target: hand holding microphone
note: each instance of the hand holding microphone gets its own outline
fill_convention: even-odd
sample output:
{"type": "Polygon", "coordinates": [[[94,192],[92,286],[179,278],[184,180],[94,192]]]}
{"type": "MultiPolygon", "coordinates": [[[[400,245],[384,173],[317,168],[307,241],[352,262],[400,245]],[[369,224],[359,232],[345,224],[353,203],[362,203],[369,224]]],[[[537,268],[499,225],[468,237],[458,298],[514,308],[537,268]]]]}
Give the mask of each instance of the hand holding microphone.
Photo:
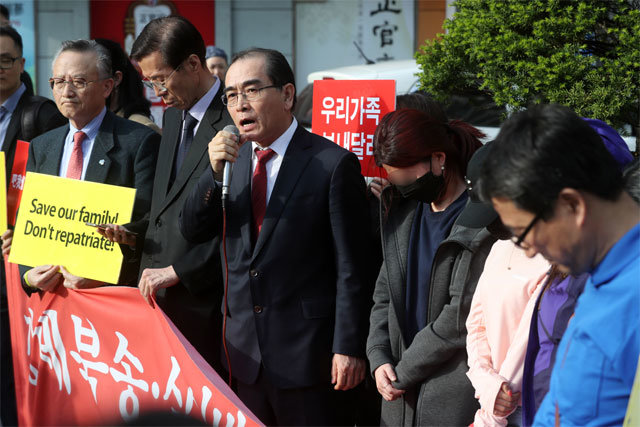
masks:
{"type": "Polygon", "coordinates": [[[226,162],[234,163],[237,157],[240,143],[239,130],[233,125],[228,125],[221,131],[217,133],[215,137],[211,140],[208,146],[208,152],[211,165],[217,179],[221,180],[225,165],[226,162]]]}

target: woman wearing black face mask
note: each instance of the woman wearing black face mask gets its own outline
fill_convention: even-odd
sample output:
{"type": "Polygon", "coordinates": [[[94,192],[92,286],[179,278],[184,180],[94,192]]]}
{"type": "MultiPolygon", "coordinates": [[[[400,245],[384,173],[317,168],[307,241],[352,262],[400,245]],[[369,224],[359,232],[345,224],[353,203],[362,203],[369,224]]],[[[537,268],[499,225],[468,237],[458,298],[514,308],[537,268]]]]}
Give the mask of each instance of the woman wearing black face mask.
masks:
{"type": "Polygon", "coordinates": [[[367,353],[378,390],[383,397],[381,419],[382,425],[470,425],[478,406],[471,384],[466,377],[467,366],[465,322],[477,280],[482,271],[485,259],[495,238],[484,228],[471,228],[455,222],[468,201],[464,179],[467,164],[472,155],[480,146],[481,132],[462,121],[444,122],[417,110],[404,109],[390,113],[383,118],[374,136],[374,154],[377,164],[385,168],[391,185],[382,192],[381,224],[384,260],[376,285],[367,346],[367,353]]]}

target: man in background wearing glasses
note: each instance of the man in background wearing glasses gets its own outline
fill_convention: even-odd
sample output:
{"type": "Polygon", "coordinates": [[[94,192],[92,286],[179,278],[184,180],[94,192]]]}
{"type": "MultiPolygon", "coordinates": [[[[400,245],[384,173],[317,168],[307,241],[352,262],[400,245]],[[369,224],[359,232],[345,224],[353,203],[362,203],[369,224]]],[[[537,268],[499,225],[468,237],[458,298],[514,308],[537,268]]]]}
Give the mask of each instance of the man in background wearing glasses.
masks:
{"type": "Polygon", "coordinates": [[[622,176],[614,157],[608,152],[599,135],[583,120],[567,108],[554,105],[543,105],[518,113],[505,122],[483,165],[478,186],[483,200],[492,202],[502,221],[517,238],[515,242],[531,257],[539,253],[566,273],[577,274],[588,272],[590,276],[577,302],[575,313],[558,347],[549,390],[536,415],[534,425],[622,425],[640,352],[640,208],[624,190],[622,176]]]}
{"type": "MultiPolygon", "coordinates": [[[[27,171],[132,188],[137,189],[133,213],[134,220],[142,217],[150,210],[151,194],[160,136],[150,128],[116,116],[105,108],[105,101],[112,91],[114,84],[109,53],[105,48],[92,40],[64,41],[53,62],[53,76],[49,80],[57,107],[68,120],[68,124],[37,137],[30,144],[27,171]]],[[[28,292],[49,291],[61,284],[68,288],[78,289],[102,286],[101,282],[73,276],[63,266],[45,265],[32,268],[20,266],[24,286],[28,292]]]]}
{"type": "Polygon", "coordinates": [[[238,396],[265,425],[354,425],[343,409],[352,393],[344,393],[360,384],[365,374],[364,352],[372,287],[367,281],[367,265],[369,218],[364,182],[356,156],[338,145],[303,129],[292,115],[296,93],[294,75],[285,57],[275,50],[255,48],[238,53],[227,71],[223,99],[240,133],[239,138],[226,131],[219,132],[208,147],[212,167],[203,175],[185,203],[180,222],[181,229],[188,240],[216,245],[222,229],[221,176],[225,162],[235,163],[226,206],[228,270],[228,316],[226,320],[226,338],[232,373],[237,381],[238,396]]]}
{"type": "Polygon", "coordinates": [[[232,122],[221,100],[223,83],[209,73],[206,66],[204,41],[197,29],[183,17],[172,16],[153,20],[147,24],[133,44],[131,58],[139,63],[146,86],[152,88],[168,107],[163,118],[163,131],[150,214],[141,222],[126,225],[127,229],[137,232],[137,239],[125,234],[122,226],[106,229],[106,236],[135,248],[134,258],[141,257],[139,289],[150,304],[153,295],[164,311],[200,354],[222,375],[224,371],[220,365],[222,277],[218,245],[190,243],[183,238],[178,227],[178,217],[185,199],[199,178],[209,167],[207,146],[216,133],[232,122]]]}

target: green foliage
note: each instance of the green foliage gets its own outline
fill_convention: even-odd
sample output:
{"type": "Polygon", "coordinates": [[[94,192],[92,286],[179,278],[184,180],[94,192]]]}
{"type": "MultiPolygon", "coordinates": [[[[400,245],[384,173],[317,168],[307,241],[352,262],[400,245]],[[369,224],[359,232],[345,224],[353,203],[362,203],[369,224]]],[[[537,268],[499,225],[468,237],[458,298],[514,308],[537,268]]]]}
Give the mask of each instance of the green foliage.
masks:
{"type": "Polygon", "coordinates": [[[442,101],[452,94],[469,95],[483,93],[491,96],[497,105],[508,105],[513,109],[521,109],[532,103],[551,102],[566,105],[581,115],[604,120],[617,126],[627,123],[640,127],[640,0],[458,0],[455,4],[457,11],[452,19],[445,22],[447,33],[432,41],[428,41],[415,56],[422,69],[420,80],[422,88],[442,101]]]}

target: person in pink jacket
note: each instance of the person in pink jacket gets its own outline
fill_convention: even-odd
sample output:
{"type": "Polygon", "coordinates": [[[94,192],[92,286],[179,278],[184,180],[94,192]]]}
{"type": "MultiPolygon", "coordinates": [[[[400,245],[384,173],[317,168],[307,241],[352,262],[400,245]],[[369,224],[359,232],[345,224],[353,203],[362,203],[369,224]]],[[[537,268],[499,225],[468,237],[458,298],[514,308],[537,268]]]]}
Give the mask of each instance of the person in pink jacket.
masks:
{"type": "Polygon", "coordinates": [[[520,391],[522,387],[522,374],[529,333],[529,324],[537,295],[551,265],[539,255],[530,259],[515,243],[507,239],[512,235],[504,227],[492,206],[475,199],[475,190],[472,185],[490,149],[491,142],[474,153],[467,170],[467,181],[471,199],[476,203],[476,219],[488,222],[486,218],[496,218],[487,229],[500,239],[494,243],[488,256],[474,294],[469,315],[466,321],[468,364],[470,368],[467,374],[475,390],[475,396],[481,405],[474,418],[474,426],[492,426],[521,425],[520,411],[516,411],[520,401],[520,391]]]}
{"type": "Polygon", "coordinates": [[[550,265],[541,255],[529,259],[511,240],[498,240],[493,246],[487,259],[473,298],[469,316],[466,320],[468,364],[470,368],[467,375],[475,389],[475,396],[479,401],[481,407],[475,414],[474,427],[485,426],[505,426],[509,424],[521,425],[521,421],[516,410],[519,405],[523,368],[529,334],[529,324],[538,294],[550,265]]]}

